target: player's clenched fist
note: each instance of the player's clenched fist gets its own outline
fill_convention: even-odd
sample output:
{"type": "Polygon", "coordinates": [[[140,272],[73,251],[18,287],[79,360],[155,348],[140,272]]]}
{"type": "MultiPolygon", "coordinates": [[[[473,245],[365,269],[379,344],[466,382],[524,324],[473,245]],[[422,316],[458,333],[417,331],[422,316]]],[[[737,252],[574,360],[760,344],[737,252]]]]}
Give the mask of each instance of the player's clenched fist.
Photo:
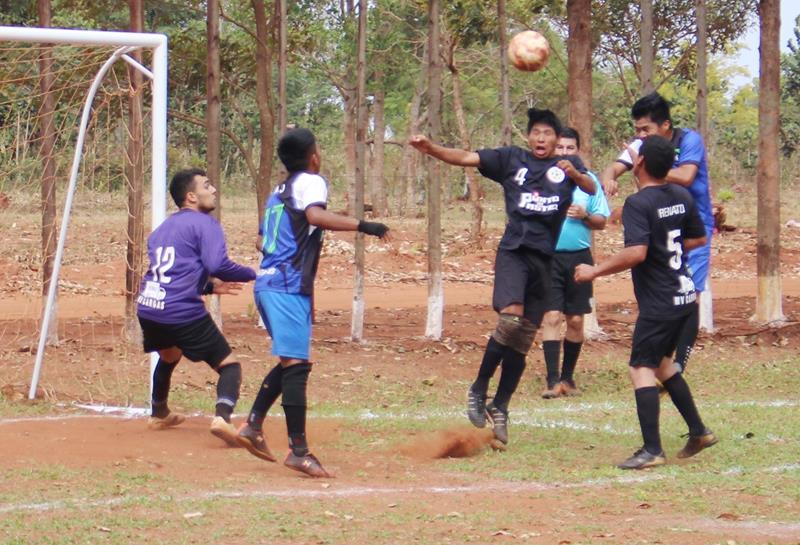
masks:
{"type": "Polygon", "coordinates": [[[416,149],[422,152],[426,153],[430,150],[432,146],[432,142],[424,135],[413,135],[409,140],[409,144],[416,149]]]}
{"type": "Polygon", "coordinates": [[[359,222],[357,230],[365,234],[377,237],[385,241],[390,240],[389,232],[390,228],[384,224],[376,222],[369,222],[361,220],[359,222]]]}
{"type": "Polygon", "coordinates": [[[596,278],[595,267],[591,265],[585,264],[580,264],[576,266],[575,271],[574,278],[576,282],[580,283],[591,282],[596,278]]]}
{"type": "Polygon", "coordinates": [[[564,171],[567,176],[574,180],[579,176],[579,173],[571,161],[563,159],[556,163],[557,167],[564,171]]]}

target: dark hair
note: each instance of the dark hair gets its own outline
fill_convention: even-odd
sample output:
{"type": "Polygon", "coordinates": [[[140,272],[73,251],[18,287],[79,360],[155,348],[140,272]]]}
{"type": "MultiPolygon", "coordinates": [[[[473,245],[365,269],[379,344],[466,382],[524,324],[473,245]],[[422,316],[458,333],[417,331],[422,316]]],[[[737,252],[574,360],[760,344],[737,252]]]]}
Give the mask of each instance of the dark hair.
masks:
{"type": "Polygon", "coordinates": [[[639,152],[643,159],[645,170],[653,177],[659,179],[665,178],[667,174],[672,167],[675,157],[675,149],[672,143],[668,140],[660,136],[652,135],[644,139],[639,152]]]}
{"type": "Polygon", "coordinates": [[[186,199],[186,195],[194,189],[194,178],[197,176],[206,176],[206,172],[198,168],[191,168],[177,171],[172,178],[169,187],[170,193],[176,205],[180,208],[186,199]]]}
{"type": "Polygon", "coordinates": [[[576,146],[579,150],[581,146],[580,141],[580,136],[577,130],[571,127],[564,127],[561,132],[559,136],[562,138],[574,139],[576,142],[576,146]]]}
{"type": "Polygon", "coordinates": [[[296,128],[286,131],[279,141],[277,151],[278,156],[288,172],[291,173],[305,170],[308,168],[311,154],[315,148],[316,142],[314,135],[309,129],[301,128],[296,128]]]}
{"type": "Polygon", "coordinates": [[[562,131],[562,126],[560,121],[556,115],[550,110],[545,109],[529,108],[528,111],[528,118],[527,133],[529,133],[535,124],[544,124],[553,128],[557,136],[560,136],[562,131]]]}
{"type": "Polygon", "coordinates": [[[653,92],[638,99],[631,108],[631,115],[634,120],[637,120],[647,116],[654,122],[659,125],[668,120],[672,125],[669,103],[657,92],[653,92]]]}

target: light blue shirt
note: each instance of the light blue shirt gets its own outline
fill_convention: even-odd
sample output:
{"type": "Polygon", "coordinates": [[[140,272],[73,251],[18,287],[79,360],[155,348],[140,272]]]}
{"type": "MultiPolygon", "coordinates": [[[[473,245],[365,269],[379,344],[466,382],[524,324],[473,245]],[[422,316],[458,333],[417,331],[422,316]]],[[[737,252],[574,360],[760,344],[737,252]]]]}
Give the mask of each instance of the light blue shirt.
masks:
{"type": "MultiPolygon", "coordinates": [[[[556,247],[556,252],[576,251],[591,248],[591,230],[582,220],[568,217],[564,221],[556,247]]],[[[589,215],[601,215],[607,218],[610,216],[610,210],[601,184],[596,176],[591,172],[587,173],[594,181],[597,189],[595,195],[589,195],[576,186],[573,193],[572,204],[584,207],[589,215]]]]}

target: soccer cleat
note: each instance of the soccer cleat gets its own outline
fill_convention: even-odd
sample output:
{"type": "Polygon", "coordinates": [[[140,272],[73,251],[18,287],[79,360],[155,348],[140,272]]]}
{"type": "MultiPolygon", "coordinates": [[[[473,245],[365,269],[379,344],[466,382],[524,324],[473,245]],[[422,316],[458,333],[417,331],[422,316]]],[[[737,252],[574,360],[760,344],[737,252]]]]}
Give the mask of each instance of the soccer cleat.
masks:
{"type": "Polygon", "coordinates": [[[676,454],[677,458],[688,458],[693,456],[705,449],[717,444],[719,440],[710,429],[706,428],[702,435],[695,436],[689,435],[686,445],[676,454]]]}
{"type": "Polygon", "coordinates": [[[635,469],[645,469],[666,464],[666,459],[664,453],[652,454],[645,449],[643,448],[638,450],[630,457],[616,466],[620,469],[626,470],[635,469]]]}
{"type": "Polygon", "coordinates": [[[494,437],[503,444],[508,444],[508,413],[497,407],[491,402],[486,408],[487,418],[492,422],[494,437]]]}
{"type": "Polygon", "coordinates": [[[548,383],[547,388],[542,391],[541,397],[545,399],[552,399],[561,396],[562,392],[561,385],[558,381],[553,383],[548,383]]]}
{"type": "Polygon", "coordinates": [[[560,390],[561,395],[568,396],[577,396],[581,394],[580,390],[577,387],[574,380],[562,379],[559,384],[560,390]]]}
{"type": "Polygon", "coordinates": [[[212,420],[210,428],[210,432],[230,446],[235,447],[240,447],[239,443],[237,439],[237,432],[235,427],[231,423],[227,422],[220,416],[215,416],[212,420]]]}
{"type": "Polygon", "coordinates": [[[303,456],[297,456],[290,450],[284,462],[285,466],[296,471],[306,474],[314,478],[330,478],[335,477],[324,469],[319,461],[313,454],[309,453],[303,456]]]}
{"type": "Polygon", "coordinates": [[[471,387],[468,391],[467,414],[470,421],[475,427],[484,428],[487,420],[486,409],[486,395],[475,392],[471,387]]]}
{"type": "Polygon", "coordinates": [[[270,450],[267,445],[262,431],[256,431],[245,422],[239,429],[237,436],[237,441],[239,445],[247,449],[253,455],[264,460],[272,462],[277,462],[276,458],[270,450]]]}
{"type": "Polygon", "coordinates": [[[163,430],[177,426],[185,421],[185,416],[181,414],[173,412],[170,412],[168,415],[162,418],[151,416],[148,420],[147,425],[148,429],[156,431],[159,430],[163,430]]]}

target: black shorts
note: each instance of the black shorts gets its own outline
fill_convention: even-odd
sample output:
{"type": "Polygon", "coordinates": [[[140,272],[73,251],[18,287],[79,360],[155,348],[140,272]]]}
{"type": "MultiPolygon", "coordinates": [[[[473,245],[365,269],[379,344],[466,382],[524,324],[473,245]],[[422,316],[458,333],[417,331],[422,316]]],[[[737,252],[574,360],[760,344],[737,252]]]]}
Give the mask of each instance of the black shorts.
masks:
{"type": "Polygon", "coordinates": [[[594,265],[591,252],[588,248],[574,252],[557,252],[553,255],[551,270],[551,281],[546,308],[547,311],[557,310],[571,316],[591,313],[591,299],[593,295],[592,282],[576,283],[574,279],[575,267],[580,264],[594,265]]]}
{"type": "Polygon", "coordinates": [[[545,304],[550,282],[550,269],[551,257],[537,251],[524,248],[513,250],[498,249],[496,257],[493,297],[493,309],[498,312],[511,304],[522,304],[524,308],[523,315],[536,326],[540,326],[545,308],[545,304]]]}
{"type": "Polygon", "coordinates": [[[629,365],[634,366],[642,366],[652,368],[658,368],[663,358],[672,356],[676,348],[680,334],[686,322],[692,318],[693,314],[699,312],[696,303],[691,310],[683,316],[667,318],[639,317],[636,322],[633,336],[631,353],[629,365]]]}
{"type": "Polygon", "coordinates": [[[227,341],[214,322],[207,313],[204,317],[190,322],[178,324],[164,324],[141,318],[139,320],[143,334],[143,345],[145,353],[173,347],[179,348],[187,358],[193,361],[204,361],[213,368],[217,368],[220,363],[230,355],[232,351],[227,341]]]}

